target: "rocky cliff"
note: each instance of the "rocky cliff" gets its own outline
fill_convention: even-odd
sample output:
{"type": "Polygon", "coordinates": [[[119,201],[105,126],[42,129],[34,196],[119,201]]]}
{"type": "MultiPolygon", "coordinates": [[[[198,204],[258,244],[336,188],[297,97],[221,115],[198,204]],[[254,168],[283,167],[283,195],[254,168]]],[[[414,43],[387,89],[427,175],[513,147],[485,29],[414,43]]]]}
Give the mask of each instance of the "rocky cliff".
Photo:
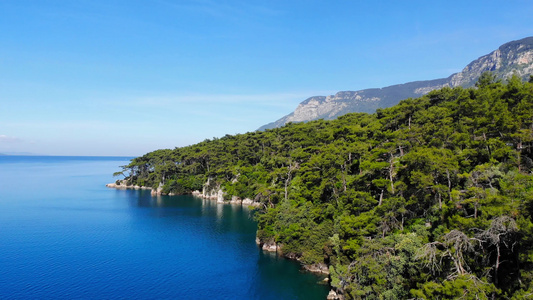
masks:
{"type": "Polygon", "coordinates": [[[424,81],[419,81],[379,88],[356,91],[344,91],[328,96],[313,96],[300,103],[295,111],[274,122],[262,126],[258,130],[280,127],[289,122],[303,122],[320,119],[332,119],[350,112],[362,112],[373,113],[378,108],[390,107],[402,100],[412,97],[419,97],[433,90],[447,86],[454,87],[462,86],[467,87],[473,86],[481,74],[487,71],[493,72],[499,79],[504,79],[516,74],[526,80],[533,71],[533,36],[521,40],[509,42],[501,46],[496,50],[475,60],[469,64],[460,72],[453,74],[447,78],[424,81]]]}

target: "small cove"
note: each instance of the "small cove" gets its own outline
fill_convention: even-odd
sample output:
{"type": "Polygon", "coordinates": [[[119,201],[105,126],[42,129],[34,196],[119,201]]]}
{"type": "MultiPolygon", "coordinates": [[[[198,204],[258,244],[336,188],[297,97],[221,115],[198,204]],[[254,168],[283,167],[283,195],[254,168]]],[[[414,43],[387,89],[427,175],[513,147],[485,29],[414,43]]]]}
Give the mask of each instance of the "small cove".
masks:
{"type": "Polygon", "coordinates": [[[107,189],[104,184],[114,181],[111,174],[128,162],[128,158],[46,157],[7,157],[0,157],[0,265],[0,292],[3,299],[26,298],[55,299],[88,298],[170,299],[325,299],[329,288],[318,284],[319,277],[301,271],[298,263],[259,250],[255,244],[256,225],[248,209],[240,206],[221,204],[188,196],[171,196],[150,197],[150,191],[107,189]]]}

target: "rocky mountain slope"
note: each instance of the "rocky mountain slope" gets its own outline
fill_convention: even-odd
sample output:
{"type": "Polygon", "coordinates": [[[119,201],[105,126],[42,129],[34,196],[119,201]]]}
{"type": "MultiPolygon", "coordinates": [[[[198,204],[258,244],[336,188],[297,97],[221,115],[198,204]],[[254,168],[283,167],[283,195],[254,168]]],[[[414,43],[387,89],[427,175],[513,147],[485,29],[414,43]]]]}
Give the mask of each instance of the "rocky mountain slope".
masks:
{"type": "Polygon", "coordinates": [[[447,86],[454,87],[462,86],[467,87],[472,86],[483,72],[490,71],[500,79],[504,79],[516,74],[523,78],[528,78],[533,72],[533,37],[529,37],[507,43],[501,46],[496,50],[475,60],[469,64],[460,72],[453,74],[447,78],[412,82],[380,88],[368,89],[357,91],[342,91],[330,96],[313,96],[300,103],[295,111],[276,121],[263,126],[257,130],[262,130],[280,127],[289,122],[304,122],[319,119],[332,119],[350,112],[362,112],[373,113],[378,108],[390,107],[402,100],[412,97],[419,97],[433,90],[447,86]]]}

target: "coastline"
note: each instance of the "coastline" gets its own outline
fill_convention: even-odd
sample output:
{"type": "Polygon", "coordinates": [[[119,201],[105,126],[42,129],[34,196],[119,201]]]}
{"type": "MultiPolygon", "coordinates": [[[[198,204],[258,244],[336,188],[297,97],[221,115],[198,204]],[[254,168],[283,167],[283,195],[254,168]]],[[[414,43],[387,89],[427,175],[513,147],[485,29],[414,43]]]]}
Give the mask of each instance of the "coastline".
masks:
{"type": "Polygon", "coordinates": [[[231,200],[224,200],[224,194],[222,190],[218,190],[215,194],[215,192],[210,194],[208,193],[204,194],[204,193],[197,190],[191,193],[191,195],[204,199],[212,200],[216,200],[218,202],[216,203],[243,205],[257,207],[261,205],[259,202],[256,202],[251,199],[248,198],[242,199],[241,198],[233,195],[231,200]]]}
{"type": "Polygon", "coordinates": [[[146,190],[153,190],[151,189],[153,188],[149,187],[134,185],[124,185],[113,183],[109,183],[105,186],[109,188],[122,189],[130,189],[141,190],[139,189],[146,190]]]}
{"type": "MultiPolygon", "coordinates": [[[[287,254],[283,253],[283,245],[277,243],[273,241],[263,241],[256,237],[255,241],[259,248],[263,251],[274,253],[288,259],[298,261],[304,270],[320,276],[326,276],[324,282],[329,283],[330,279],[329,277],[330,273],[328,264],[323,263],[307,265],[302,263],[299,257],[296,256],[289,253],[287,254]]],[[[203,199],[215,201],[220,204],[243,205],[250,207],[258,207],[262,204],[254,201],[248,198],[243,199],[233,195],[231,200],[225,200],[223,191],[219,189],[210,193],[206,192],[204,188],[203,192],[196,190],[189,195],[203,199]]],[[[177,195],[172,193],[166,194],[162,193],[160,188],[154,189],[150,187],[134,185],[127,185],[127,182],[120,180],[119,184],[115,183],[106,184],[106,187],[123,190],[129,189],[138,190],[151,190],[151,196],[167,195],[172,196],[177,195]]],[[[326,299],[343,299],[341,295],[338,294],[332,289],[326,299]]]]}
{"type": "Polygon", "coordinates": [[[273,241],[263,241],[256,236],[255,242],[262,251],[272,253],[278,255],[287,259],[298,261],[305,272],[309,272],[321,277],[321,276],[325,276],[321,283],[329,285],[330,289],[329,293],[326,298],[328,300],[343,300],[346,298],[342,294],[335,290],[330,284],[330,274],[329,267],[326,263],[304,264],[298,256],[290,253],[283,253],[283,245],[277,243],[273,241]]]}
{"type": "Polygon", "coordinates": [[[23,193],[13,188],[1,189],[2,211],[7,218],[0,218],[3,225],[2,244],[3,253],[2,265],[14,267],[5,271],[0,284],[3,299],[20,299],[63,298],[67,295],[86,295],[91,299],[217,299],[222,295],[230,299],[271,298],[273,294],[285,299],[303,292],[312,300],[324,300],[328,292],[327,288],[315,284],[317,280],[307,274],[299,274],[299,265],[292,262],[284,262],[261,253],[254,243],[256,222],[251,218],[249,209],[235,205],[221,205],[213,201],[185,196],[183,201],[177,197],[151,197],[149,190],[115,189],[104,187],[108,183],[115,182],[116,178],[109,179],[109,171],[114,169],[117,162],[104,160],[81,164],[73,160],[56,158],[44,164],[30,158],[20,163],[1,163],[3,183],[12,188],[23,182],[36,190],[23,193]],[[68,182],[68,192],[57,187],[68,182]],[[69,197],[75,190],[76,200],[69,197]]]}
{"type": "Polygon", "coordinates": [[[328,265],[324,263],[320,263],[310,264],[310,265],[302,263],[300,258],[293,254],[289,253],[283,253],[283,245],[275,242],[266,242],[262,241],[256,236],[256,243],[263,251],[275,253],[289,259],[298,261],[306,271],[320,275],[328,275],[330,274],[328,265]]]}
{"type": "MultiPolygon", "coordinates": [[[[232,196],[232,200],[225,200],[223,191],[220,188],[218,191],[210,193],[201,192],[197,190],[193,191],[190,195],[204,199],[210,200],[214,200],[218,203],[224,204],[228,204],[243,205],[257,207],[261,205],[260,203],[248,198],[242,199],[236,196],[232,196]]],[[[111,188],[124,190],[128,189],[141,190],[151,190],[151,196],[163,195],[174,196],[178,194],[170,193],[166,194],[162,192],[161,188],[154,189],[150,187],[135,185],[128,185],[128,181],[120,180],[114,183],[109,183],[104,186],[111,188]]]]}

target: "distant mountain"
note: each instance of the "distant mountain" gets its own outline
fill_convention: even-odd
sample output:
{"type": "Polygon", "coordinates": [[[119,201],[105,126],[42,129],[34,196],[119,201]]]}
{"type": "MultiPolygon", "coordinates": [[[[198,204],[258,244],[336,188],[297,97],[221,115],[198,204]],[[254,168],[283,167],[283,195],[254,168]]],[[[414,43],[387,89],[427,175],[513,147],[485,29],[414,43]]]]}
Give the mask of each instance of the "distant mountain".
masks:
{"type": "Polygon", "coordinates": [[[295,111],[274,122],[262,126],[257,130],[262,130],[280,127],[290,122],[304,122],[319,119],[334,119],[349,112],[362,112],[373,113],[376,109],[393,106],[403,99],[419,97],[433,90],[447,86],[452,87],[472,87],[483,72],[490,71],[499,79],[504,79],[516,74],[524,79],[528,78],[533,72],[533,37],[528,37],[523,39],[507,43],[501,46],[496,50],[475,60],[466,66],[461,72],[453,74],[447,78],[423,81],[418,81],[381,88],[368,89],[357,91],[342,91],[330,96],[313,96],[300,103],[295,111]]]}

